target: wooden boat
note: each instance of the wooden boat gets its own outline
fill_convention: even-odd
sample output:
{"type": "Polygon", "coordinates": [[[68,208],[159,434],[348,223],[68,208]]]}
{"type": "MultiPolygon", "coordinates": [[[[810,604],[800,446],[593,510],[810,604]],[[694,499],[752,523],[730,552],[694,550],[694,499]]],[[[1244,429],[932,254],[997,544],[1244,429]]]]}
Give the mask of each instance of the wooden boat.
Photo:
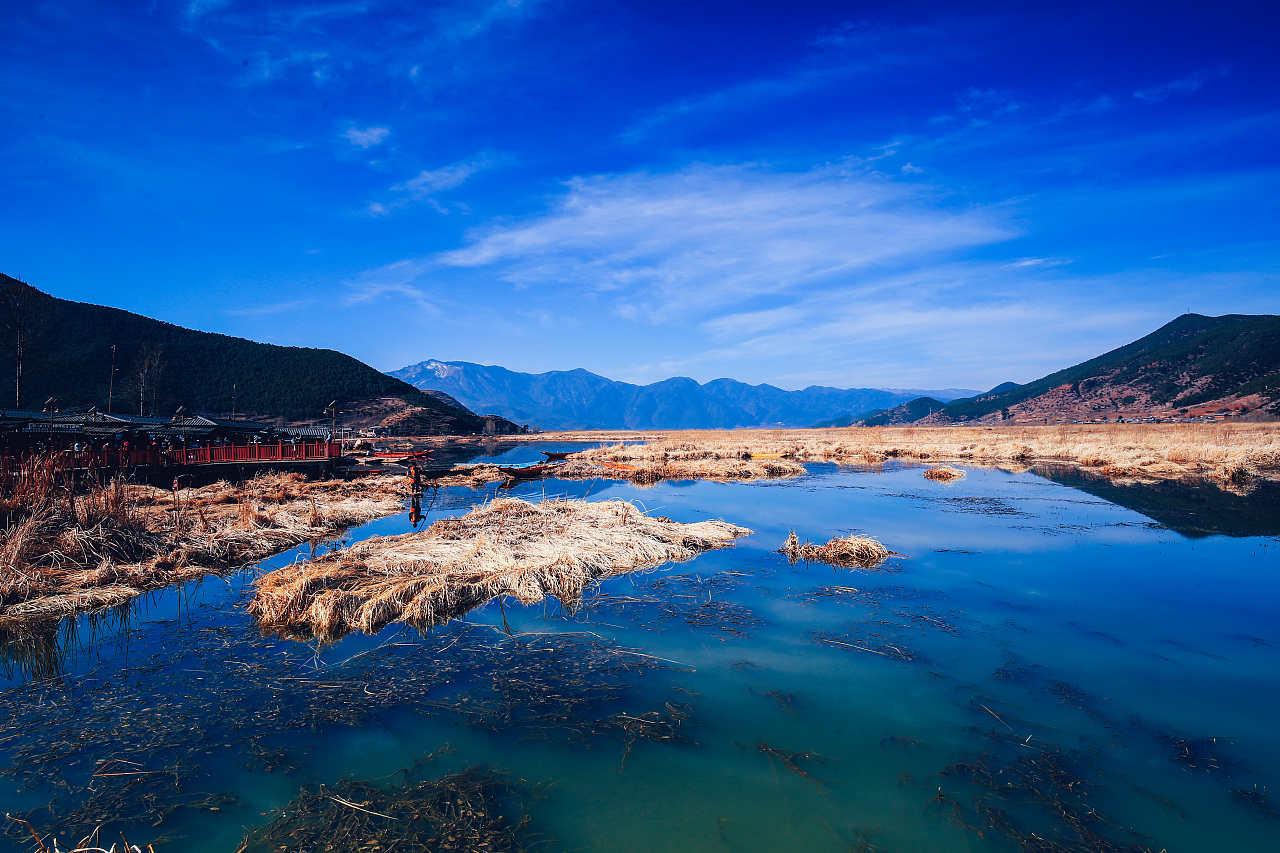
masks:
{"type": "Polygon", "coordinates": [[[419,477],[423,480],[431,480],[456,475],[465,475],[470,473],[474,469],[470,467],[462,469],[442,468],[433,469],[419,468],[419,477]]]}
{"type": "Polygon", "coordinates": [[[599,463],[602,466],[618,470],[631,471],[641,470],[638,466],[603,461],[599,463]]]}
{"type": "Polygon", "coordinates": [[[518,467],[504,466],[496,466],[500,472],[509,477],[516,479],[527,479],[541,476],[555,468],[555,465],[548,463],[541,463],[531,465],[518,467]]]}
{"type": "Polygon", "coordinates": [[[541,454],[547,457],[547,461],[561,461],[566,459],[576,451],[562,452],[556,452],[540,451],[541,454]]]}

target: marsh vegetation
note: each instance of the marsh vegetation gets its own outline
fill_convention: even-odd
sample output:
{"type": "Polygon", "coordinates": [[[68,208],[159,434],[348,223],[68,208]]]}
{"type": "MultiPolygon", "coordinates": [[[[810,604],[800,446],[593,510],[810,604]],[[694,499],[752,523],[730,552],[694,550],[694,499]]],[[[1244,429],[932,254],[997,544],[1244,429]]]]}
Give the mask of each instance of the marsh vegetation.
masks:
{"type": "Polygon", "coordinates": [[[0,474],[0,633],[12,635],[29,629],[33,624],[87,611],[118,606],[150,590],[245,567],[293,545],[331,535],[350,526],[399,511],[407,494],[398,480],[389,476],[350,483],[339,481],[308,481],[299,474],[267,473],[237,485],[224,481],[194,489],[179,482],[169,491],[117,479],[76,481],[75,475],[47,456],[37,457],[0,474]]]}

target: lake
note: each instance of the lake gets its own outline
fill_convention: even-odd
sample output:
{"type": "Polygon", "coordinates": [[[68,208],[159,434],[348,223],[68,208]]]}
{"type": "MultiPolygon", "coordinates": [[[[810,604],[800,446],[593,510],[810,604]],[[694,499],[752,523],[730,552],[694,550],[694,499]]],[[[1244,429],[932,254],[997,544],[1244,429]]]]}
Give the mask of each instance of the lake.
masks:
{"type": "MultiPolygon", "coordinates": [[[[0,703],[0,811],[20,814],[67,845],[104,823],[103,838],[196,853],[236,851],[248,829],[267,825],[303,791],[322,792],[326,807],[378,809],[335,792],[344,777],[394,791],[473,768],[491,812],[533,849],[552,851],[950,851],[1067,850],[1272,851],[1280,849],[1280,619],[1280,550],[1272,512],[1259,509],[1257,523],[1231,508],[1242,498],[1205,487],[1184,494],[1132,486],[1126,496],[1068,478],[972,467],[953,484],[925,480],[919,465],[895,463],[864,471],[812,463],[802,478],[757,483],[667,482],[648,488],[606,481],[521,483],[501,495],[622,498],[680,522],[719,517],[755,531],[732,548],[598,584],[577,609],[493,602],[427,634],[397,625],[324,648],[260,634],[244,611],[252,572],[164,591],[118,613],[80,619],[56,635],[8,650],[0,703]],[[814,543],[851,532],[874,536],[896,553],[877,571],[850,571],[789,560],[776,552],[791,531],[814,543]]],[[[426,492],[426,522],[465,511],[497,490],[426,492]]],[[[411,530],[407,512],[349,532],[343,541],[411,530]]],[[[518,445],[470,461],[532,462],[546,446],[518,445]]],[[[25,827],[10,821],[0,841],[17,850],[34,849],[25,827]]],[[[266,561],[263,570],[312,554],[308,545],[266,561]]],[[[275,838],[252,849],[302,849],[275,838]]]]}

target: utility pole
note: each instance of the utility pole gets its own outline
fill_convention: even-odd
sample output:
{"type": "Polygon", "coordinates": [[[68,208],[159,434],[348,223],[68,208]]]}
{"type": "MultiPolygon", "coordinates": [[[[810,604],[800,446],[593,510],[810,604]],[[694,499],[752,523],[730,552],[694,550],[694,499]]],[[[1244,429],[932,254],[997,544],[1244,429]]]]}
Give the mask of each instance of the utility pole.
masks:
{"type": "Polygon", "coordinates": [[[116,345],[111,345],[111,368],[109,380],[108,414],[112,413],[114,381],[116,353],[116,345]]]}
{"type": "Polygon", "coordinates": [[[232,396],[232,400],[233,404],[232,409],[232,420],[236,420],[236,407],[237,387],[236,383],[233,383],[232,396]]]}

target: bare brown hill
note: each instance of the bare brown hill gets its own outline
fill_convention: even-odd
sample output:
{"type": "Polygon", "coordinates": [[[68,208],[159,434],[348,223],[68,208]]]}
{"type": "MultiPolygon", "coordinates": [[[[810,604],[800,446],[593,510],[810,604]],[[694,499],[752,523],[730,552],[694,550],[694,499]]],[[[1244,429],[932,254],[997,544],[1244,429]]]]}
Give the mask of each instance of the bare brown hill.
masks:
{"type": "Polygon", "coordinates": [[[945,408],[917,421],[922,425],[1010,420],[1017,422],[1060,419],[1094,421],[1144,417],[1187,418],[1221,413],[1242,414],[1250,412],[1280,413],[1280,317],[1273,315],[1226,315],[1215,318],[1188,313],[1135,342],[1027,384],[949,403],[945,408]]]}

